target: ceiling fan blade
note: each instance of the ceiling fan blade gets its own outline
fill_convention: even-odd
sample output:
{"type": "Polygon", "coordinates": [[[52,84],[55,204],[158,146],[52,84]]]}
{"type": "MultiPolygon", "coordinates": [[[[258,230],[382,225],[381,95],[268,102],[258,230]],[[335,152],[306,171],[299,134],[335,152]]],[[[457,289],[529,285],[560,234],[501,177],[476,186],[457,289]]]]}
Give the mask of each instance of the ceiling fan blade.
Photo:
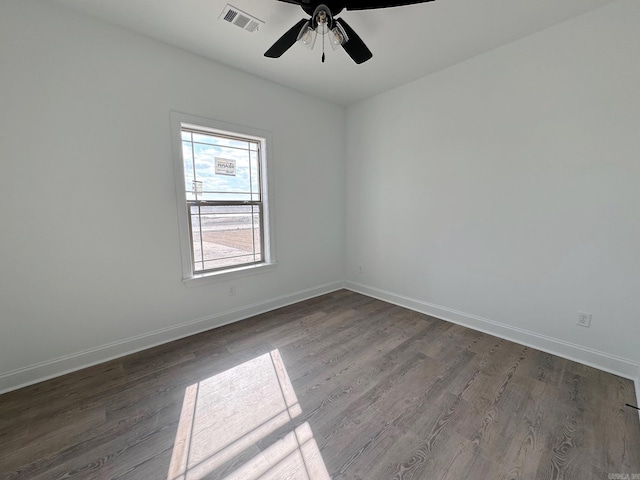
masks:
{"type": "Polygon", "coordinates": [[[301,5],[302,1],[303,0],[278,0],[282,2],[289,3],[299,5],[301,5]]]}
{"type": "Polygon", "coordinates": [[[348,24],[344,19],[335,19],[335,22],[339,24],[344,30],[348,37],[348,41],[342,45],[347,54],[352,58],[355,63],[360,64],[372,58],[372,53],[364,43],[362,40],[348,24]]]}
{"type": "Polygon", "coordinates": [[[264,57],[278,58],[288,50],[297,40],[298,35],[303,26],[308,22],[308,19],[302,19],[297,23],[283,35],[265,52],[264,57]]]}
{"type": "Polygon", "coordinates": [[[435,0],[395,0],[397,1],[389,0],[347,0],[344,2],[346,10],[360,10],[375,9],[395,7],[416,4],[429,2],[435,0]]]}

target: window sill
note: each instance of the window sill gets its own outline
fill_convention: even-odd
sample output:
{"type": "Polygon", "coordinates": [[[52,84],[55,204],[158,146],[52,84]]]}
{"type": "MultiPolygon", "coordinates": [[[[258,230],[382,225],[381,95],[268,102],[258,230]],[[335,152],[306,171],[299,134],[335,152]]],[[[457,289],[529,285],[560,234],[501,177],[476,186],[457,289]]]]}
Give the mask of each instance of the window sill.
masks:
{"type": "Polygon", "coordinates": [[[217,272],[211,272],[203,274],[197,274],[190,278],[183,279],[183,283],[189,288],[231,280],[247,276],[256,275],[270,272],[276,269],[276,263],[266,263],[262,264],[246,266],[217,272]]]}

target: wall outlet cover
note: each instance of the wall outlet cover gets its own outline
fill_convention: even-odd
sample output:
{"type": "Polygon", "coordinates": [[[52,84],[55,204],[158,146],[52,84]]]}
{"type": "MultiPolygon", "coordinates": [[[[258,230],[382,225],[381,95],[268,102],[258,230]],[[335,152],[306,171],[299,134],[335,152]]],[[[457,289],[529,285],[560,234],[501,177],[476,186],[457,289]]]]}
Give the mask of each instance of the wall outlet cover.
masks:
{"type": "Polygon", "coordinates": [[[592,314],[590,313],[582,312],[578,312],[578,318],[577,325],[585,327],[590,327],[592,314]]]}

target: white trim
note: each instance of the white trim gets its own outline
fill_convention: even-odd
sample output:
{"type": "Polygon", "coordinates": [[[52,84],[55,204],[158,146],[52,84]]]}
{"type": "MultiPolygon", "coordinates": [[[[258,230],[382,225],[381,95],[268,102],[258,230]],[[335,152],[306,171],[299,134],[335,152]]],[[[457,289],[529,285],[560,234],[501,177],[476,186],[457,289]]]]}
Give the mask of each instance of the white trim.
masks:
{"type": "Polygon", "coordinates": [[[354,282],[347,281],[344,285],[346,289],[375,298],[422,313],[527,346],[596,368],[632,380],[636,381],[636,394],[639,394],[638,389],[640,365],[630,360],[593,349],[507,325],[485,318],[386,291],[354,282]]]}
{"type": "Polygon", "coordinates": [[[0,373],[0,394],[4,393],[84,368],[156,346],[232,323],[308,299],[329,293],[344,288],[344,283],[340,281],[322,285],[262,301],[235,309],[190,321],[182,324],[169,327],[82,351],[8,372],[0,373]]]}
{"type": "Polygon", "coordinates": [[[183,279],[183,283],[188,287],[194,287],[206,285],[224,281],[228,281],[247,276],[256,275],[273,271],[276,266],[275,262],[270,264],[259,264],[247,266],[229,270],[198,275],[195,275],[191,278],[183,279]]]}

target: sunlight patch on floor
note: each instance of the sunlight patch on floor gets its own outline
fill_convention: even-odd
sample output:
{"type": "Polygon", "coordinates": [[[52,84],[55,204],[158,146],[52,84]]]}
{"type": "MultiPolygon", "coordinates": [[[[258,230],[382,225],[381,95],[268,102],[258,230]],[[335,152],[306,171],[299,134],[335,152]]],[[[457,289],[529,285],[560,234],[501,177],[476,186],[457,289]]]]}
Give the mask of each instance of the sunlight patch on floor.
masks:
{"type": "MultiPolygon", "coordinates": [[[[186,388],[167,480],[198,480],[207,476],[272,432],[286,424],[302,412],[279,351],[274,350],[186,388]]],[[[241,480],[262,480],[282,478],[320,480],[330,479],[308,423],[304,423],[255,456],[225,478],[241,480]]]]}

